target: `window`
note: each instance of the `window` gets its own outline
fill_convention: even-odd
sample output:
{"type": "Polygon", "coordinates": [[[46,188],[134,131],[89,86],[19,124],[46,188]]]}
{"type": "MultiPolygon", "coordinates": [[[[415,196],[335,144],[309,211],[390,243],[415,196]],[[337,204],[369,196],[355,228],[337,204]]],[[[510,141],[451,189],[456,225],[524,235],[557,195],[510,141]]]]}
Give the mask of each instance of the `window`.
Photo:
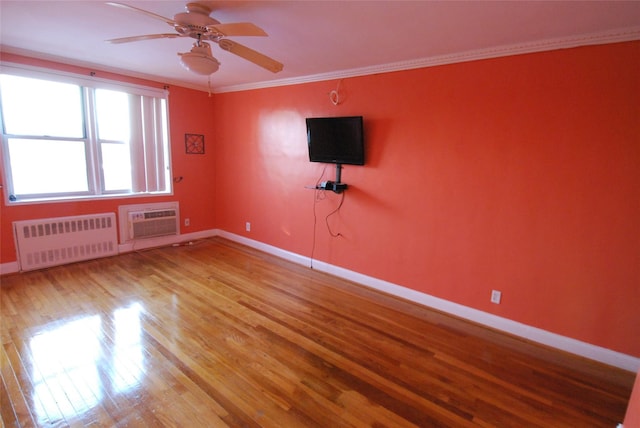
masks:
{"type": "Polygon", "coordinates": [[[5,183],[10,202],[43,201],[62,199],[151,194],[171,193],[168,132],[167,99],[165,92],[153,89],[122,85],[100,80],[83,80],[71,75],[57,74],[49,75],[26,69],[4,67],[0,76],[0,105],[5,183]]]}

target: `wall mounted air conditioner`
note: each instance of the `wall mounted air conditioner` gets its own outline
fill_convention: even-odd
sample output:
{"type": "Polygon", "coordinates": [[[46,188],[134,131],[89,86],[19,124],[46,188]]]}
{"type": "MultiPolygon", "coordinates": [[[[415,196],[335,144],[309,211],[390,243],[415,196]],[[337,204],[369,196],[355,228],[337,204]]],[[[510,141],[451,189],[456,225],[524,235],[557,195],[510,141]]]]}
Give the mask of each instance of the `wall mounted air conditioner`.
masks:
{"type": "Polygon", "coordinates": [[[176,209],[168,209],[164,210],[135,211],[128,213],[129,235],[129,239],[136,239],[163,236],[170,235],[174,235],[178,233],[178,214],[176,209]]]}
{"type": "Polygon", "coordinates": [[[178,235],[180,225],[179,206],[177,202],[168,202],[164,203],[139,204],[135,205],[124,205],[119,207],[120,239],[122,244],[142,239],[160,237],[171,235],[178,235]]]}

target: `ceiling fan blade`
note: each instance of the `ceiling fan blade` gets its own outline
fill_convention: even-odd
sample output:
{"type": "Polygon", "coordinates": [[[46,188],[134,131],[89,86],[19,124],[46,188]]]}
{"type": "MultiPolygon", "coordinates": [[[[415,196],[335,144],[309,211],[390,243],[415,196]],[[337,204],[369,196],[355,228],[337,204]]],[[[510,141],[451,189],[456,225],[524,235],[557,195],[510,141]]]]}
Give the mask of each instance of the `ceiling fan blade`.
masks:
{"type": "Polygon", "coordinates": [[[185,36],[175,33],[167,33],[163,34],[156,34],[136,36],[127,37],[105,40],[110,43],[117,44],[133,42],[145,40],[148,40],[164,38],[172,38],[183,37],[185,36]]]}
{"type": "Polygon", "coordinates": [[[128,5],[115,2],[107,2],[106,4],[117,7],[127,9],[141,13],[145,14],[153,18],[161,20],[165,22],[170,25],[174,26],[176,24],[173,20],[143,9],[128,5]]]}
{"type": "Polygon", "coordinates": [[[249,61],[274,73],[280,72],[283,68],[283,64],[271,58],[245,46],[236,42],[227,39],[223,39],[218,41],[220,48],[239,56],[249,61]]]}
{"type": "Polygon", "coordinates": [[[218,33],[223,36],[267,36],[267,33],[261,28],[251,23],[226,23],[222,24],[208,25],[207,29],[214,33],[218,33]]]}

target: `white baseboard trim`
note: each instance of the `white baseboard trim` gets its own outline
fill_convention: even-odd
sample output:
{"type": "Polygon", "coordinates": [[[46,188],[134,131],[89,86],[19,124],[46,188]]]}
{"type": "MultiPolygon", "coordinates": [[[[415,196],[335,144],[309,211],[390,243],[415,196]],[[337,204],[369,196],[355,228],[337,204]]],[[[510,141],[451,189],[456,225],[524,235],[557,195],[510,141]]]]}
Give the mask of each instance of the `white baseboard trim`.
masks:
{"type": "MultiPolygon", "coordinates": [[[[313,264],[314,269],[426,306],[465,319],[535,342],[636,373],[640,370],[640,358],[625,354],[554,333],[491,314],[395,284],[323,262],[314,259],[313,264]]],[[[219,236],[295,263],[306,266],[311,266],[310,258],[254,240],[218,229],[211,229],[198,232],[141,240],[137,242],[119,245],[119,252],[122,253],[195,241],[202,239],[219,236]]],[[[0,264],[0,275],[19,272],[18,261],[0,264]]]]}
{"type": "MultiPolygon", "coordinates": [[[[133,242],[128,242],[118,245],[118,252],[119,254],[159,247],[191,242],[201,239],[209,238],[218,235],[218,229],[211,229],[202,231],[191,233],[143,239],[133,242]]],[[[20,267],[18,261],[0,264],[0,275],[16,273],[20,271],[20,267]]]]}
{"type": "Polygon", "coordinates": [[[0,275],[4,275],[19,272],[19,262],[15,261],[13,262],[4,263],[0,264],[0,275]]]}
{"type": "Polygon", "coordinates": [[[257,241],[219,229],[216,231],[216,235],[261,251],[298,264],[309,266],[310,260],[309,258],[295,253],[284,250],[274,246],[257,241]]]}
{"type": "MultiPolygon", "coordinates": [[[[625,354],[554,333],[446,300],[421,292],[320,261],[314,259],[313,264],[314,269],[405,299],[431,308],[535,342],[636,373],[640,368],[640,358],[625,354]]],[[[311,266],[310,258],[286,251],[273,246],[238,235],[224,231],[218,230],[216,235],[305,266],[311,266]]]]}

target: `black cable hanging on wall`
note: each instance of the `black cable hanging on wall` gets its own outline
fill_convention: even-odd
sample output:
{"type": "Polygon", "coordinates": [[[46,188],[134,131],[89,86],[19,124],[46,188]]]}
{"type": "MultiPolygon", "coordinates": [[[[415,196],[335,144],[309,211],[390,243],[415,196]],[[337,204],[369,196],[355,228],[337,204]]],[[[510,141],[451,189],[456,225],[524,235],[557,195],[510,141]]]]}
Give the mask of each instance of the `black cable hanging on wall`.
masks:
{"type": "MultiPolygon", "coordinates": [[[[310,258],[310,268],[313,269],[313,264],[315,251],[317,227],[317,223],[318,217],[316,208],[318,202],[326,199],[326,194],[327,190],[320,188],[319,185],[321,183],[326,171],[327,165],[325,165],[319,178],[316,183],[314,195],[313,212],[313,225],[312,246],[310,258]]],[[[339,212],[345,200],[345,193],[342,191],[340,201],[338,205],[335,209],[325,216],[325,224],[331,237],[335,238],[343,236],[340,232],[335,233],[333,232],[329,223],[329,218],[339,212]]]]}

